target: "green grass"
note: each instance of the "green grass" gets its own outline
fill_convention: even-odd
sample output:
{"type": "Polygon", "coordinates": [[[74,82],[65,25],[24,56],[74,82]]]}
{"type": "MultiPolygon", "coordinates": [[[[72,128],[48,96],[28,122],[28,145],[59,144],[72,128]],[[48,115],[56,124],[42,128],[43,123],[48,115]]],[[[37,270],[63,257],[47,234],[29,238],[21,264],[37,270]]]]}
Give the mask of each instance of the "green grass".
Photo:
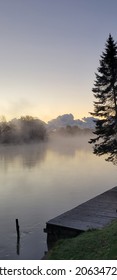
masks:
{"type": "Polygon", "coordinates": [[[51,260],[91,260],[100,259],[104,260],[111,259],[109,260],[117,259],[117,221],[115,221],[110,225],[101,230],[94,230],[85,232],[74,238],[71,238],[58,241],[55,246],[51,251],[49,251],[47,258],[51,260]]]}

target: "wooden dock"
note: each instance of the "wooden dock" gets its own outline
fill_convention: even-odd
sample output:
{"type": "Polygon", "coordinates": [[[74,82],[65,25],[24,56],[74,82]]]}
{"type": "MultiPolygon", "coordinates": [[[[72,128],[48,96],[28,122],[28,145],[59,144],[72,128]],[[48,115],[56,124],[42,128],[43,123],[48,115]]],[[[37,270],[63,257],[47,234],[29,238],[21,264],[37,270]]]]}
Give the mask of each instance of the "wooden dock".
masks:
{"type": "Polygon", "coordinates": [[[71,210],[64,213],[50,220],[46,223],[46,227],[45,231],[49,234],[49,239],[51,235],[56,235],[55,241],[59,235],[61,236],[61,232],[69,236],[69,235],[74,236],[81,232],[86,231],[92,229],[100,229],[110,223],[115,219],[117,219],[117,187],[115,187],[103,193],[76,207],[71,210]]]}

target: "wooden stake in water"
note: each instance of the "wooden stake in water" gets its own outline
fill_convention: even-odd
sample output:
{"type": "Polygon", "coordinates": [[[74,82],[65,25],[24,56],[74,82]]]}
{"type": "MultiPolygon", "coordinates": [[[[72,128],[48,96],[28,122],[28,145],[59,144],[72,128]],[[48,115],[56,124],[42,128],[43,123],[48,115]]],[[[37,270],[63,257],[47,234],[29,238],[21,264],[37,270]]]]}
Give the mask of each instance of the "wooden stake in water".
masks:
{"type": "Polygon", "coordinates": [[[16,219],[16,228],[17,234],[17,238],[20,238],[20,234],[19,225],[18,219],[16,219]]]}
{"type": "Polygon", "coordinates": [[[17,253],[19,256],[20,250],[20,229],[18,219],[16,219],[16,225],[17,239],[17,253]]]}

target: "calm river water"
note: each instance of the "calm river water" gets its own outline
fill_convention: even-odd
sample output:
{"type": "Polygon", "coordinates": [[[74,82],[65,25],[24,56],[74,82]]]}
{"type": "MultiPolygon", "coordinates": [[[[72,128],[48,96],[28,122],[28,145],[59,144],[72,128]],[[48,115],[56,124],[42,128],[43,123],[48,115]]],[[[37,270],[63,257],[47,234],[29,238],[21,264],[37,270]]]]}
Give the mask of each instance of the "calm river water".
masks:
{"type": "Polygon", "coordinates": [[[43,231],[48,220],[78,205],[100,193],[117,185],[117,166],[115,166],[111,163],[106,162],[103,157],[98,157],[92,154],[91,146],[87,143],[88,137],[83,138],[79,137],[64,138],[60,137],[54,137],[47,143],[43,143],[35,145],[9,146],[0,146],[0,259],[41,259],[47,249],[46,240],[46,235],[43,231]],[[15,218],[19,219],[21,237],[19,247],[19,255],[18,253],[15,223],[15,218]]]}

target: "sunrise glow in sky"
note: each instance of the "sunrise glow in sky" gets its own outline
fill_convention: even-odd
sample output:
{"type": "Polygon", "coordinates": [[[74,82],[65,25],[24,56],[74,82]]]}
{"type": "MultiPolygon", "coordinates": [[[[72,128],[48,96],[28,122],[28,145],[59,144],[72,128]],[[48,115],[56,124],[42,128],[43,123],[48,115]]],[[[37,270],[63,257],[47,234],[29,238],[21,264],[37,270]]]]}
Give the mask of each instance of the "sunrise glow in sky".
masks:
{"type": "Polygon", "coordinates": [[[99,59],[101,54],[104,49],[105,43],[110,32],[114,39],[117,40],[117,0],[21,0],[0,0],[0,116],[5,115],[8,119],[28,114],[46,121],[56,117],[65,113],[72,113],[75,118],[81,118],[85,116],[89,116],[89,112],[93,110],[93,95],[91,90],[93,86],[96,71],[99,64],[99,59]]]}

